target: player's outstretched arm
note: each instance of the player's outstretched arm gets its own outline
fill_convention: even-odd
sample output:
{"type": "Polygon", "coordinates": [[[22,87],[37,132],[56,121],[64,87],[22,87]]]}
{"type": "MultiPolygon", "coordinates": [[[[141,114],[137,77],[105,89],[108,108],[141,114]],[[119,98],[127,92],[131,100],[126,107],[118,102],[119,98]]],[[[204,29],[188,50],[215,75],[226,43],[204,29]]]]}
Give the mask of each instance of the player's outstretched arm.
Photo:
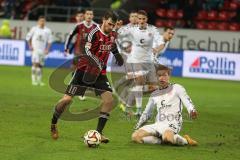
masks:
{"type": "Polygon", "coordinates": [[[191,119],[196,119],[198,114],[197,113],[196,109],[190,97],[187,93],[184,87],[180,85],[176,84],[175,83],[178,94],[179,98],[181,99],[189,114],[191,119]]]}
{"type": "Polygon", "coordinates": [[[153,109],[154,107],[154,102],[152,97],[150,97],[146,107],[139,120],[135,127],[135,129],[138,129],[151,118],[153,109]]]}

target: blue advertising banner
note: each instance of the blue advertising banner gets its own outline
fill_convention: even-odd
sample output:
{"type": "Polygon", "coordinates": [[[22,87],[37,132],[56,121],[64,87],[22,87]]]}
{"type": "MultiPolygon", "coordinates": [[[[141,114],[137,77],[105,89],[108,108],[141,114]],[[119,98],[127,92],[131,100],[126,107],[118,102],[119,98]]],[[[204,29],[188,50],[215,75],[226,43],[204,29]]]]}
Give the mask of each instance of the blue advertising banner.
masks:
{"type": "Polygon", "coordinates": [[[165,65],[172,68],[172,75],[175,76],[182,76],[183,64],[183,51],[181,50],[167,50],[158,58],[158,62],[163,65],[165,65]]]}
{"type": "MultiPolygon", "coordinates": [[[[73,57],[73,55],[72,54],[67,56],[64,55],[64,44],[62,43],[53,43],[51,47],[50,52],[45,57],[45,66],[48,67],[57,67],[64,64],[66,67],[70,67],[71,61],[71,60],[73,57]]],[[[32,64],[31,61],[31,51],[27,48],[25,56],[25,65],[30,66],[32,64]]]]}

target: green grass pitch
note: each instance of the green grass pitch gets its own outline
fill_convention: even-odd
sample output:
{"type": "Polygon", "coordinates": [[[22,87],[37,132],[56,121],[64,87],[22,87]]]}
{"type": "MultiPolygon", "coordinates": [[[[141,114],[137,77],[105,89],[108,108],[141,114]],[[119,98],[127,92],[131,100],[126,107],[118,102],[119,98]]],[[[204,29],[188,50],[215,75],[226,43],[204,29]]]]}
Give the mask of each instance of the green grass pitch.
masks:
{"type": "MultiPolygon", "coordinates": [[[[108,144],[101,144],[99,148],[93,149],[86,147],[83,143],[81,136],[88,130],[96,128],[97,119],[86,121],[76,122],[60,121],[59,125],[60,137],[57,141],[51,140],[49,127],[54,105],[61,98],[62,94],[56,92],[47,85],[43,87],[32,86],[30,79],[30,67],[20,67],[0,66],[0,118],[0,159],[5,160],[136,160],[215,160],[225,160],[223,159],[235,160],[240,159],[240,82],[181,78],[172,78],[172,81],[184,85],[199,111],[199,118],[193,122],[187,119],[184,123],[181,134],[189,134],[199,142],[199,146],[195,147],[185,147],[150,145],[141,145],[132,143],[130,139],[136,120],[125,120],[117,106],[112,113],[104,132],[112,141],[108,144]]],[[[87,99],[84,103],[75,98],[72,107],[73,112],[83,109],[84,107],[97,105],[97,101],[93,99],[87,99]]],[[[53,69],[44,68],[44,82],[48,84],[48,79],[53,69]]]]}

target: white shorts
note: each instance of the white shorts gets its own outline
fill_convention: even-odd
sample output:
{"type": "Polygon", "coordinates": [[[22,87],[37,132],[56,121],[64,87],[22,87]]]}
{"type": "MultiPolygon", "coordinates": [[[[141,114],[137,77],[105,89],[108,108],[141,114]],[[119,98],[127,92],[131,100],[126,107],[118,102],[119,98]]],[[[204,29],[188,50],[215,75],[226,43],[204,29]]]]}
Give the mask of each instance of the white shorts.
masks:
{"type": "Polygon", "coordinates": [[[32,63],[38,63],[43,66],[44,65],[45,55],[42,53],[35,51],[33,51],[31,61],[32,59],[32,63]]]}
{"type": "Polygon", "coordinates": [[[156,70],[154,64],[152,63],[127,63],[126,65],[126,69],[129,76],[132,77],[144,76],[147,83],[148,82],[157,82],[156,70]]]}
{"type": "Polygon", "coordinates": [[[162,136],[163,133],[167,130],[171,130],[176,134],[178,134],[180,132],[182,124],[180,123],[162,123],[156,122],[156,123],[148,125],[146,125],[140,128],[141,129],[147,132],[152,134],[154,136],[162,136]]]}

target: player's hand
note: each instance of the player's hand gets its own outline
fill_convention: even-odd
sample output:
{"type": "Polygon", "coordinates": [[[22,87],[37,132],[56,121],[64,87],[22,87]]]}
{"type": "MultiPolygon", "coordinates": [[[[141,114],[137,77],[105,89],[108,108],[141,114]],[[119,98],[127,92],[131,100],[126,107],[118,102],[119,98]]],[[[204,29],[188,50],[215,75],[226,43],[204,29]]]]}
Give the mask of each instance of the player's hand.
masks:
{"type": "Polygon", "coordinates": [[[116,63],[120,66],[122,66],[124,63],[124,61],[122,57],[119,53],[115,54],[114,54],[116,61],[116,63]]]}
{"type": "Polygon", "coordinates": [[[65,49],[64,54],[64,55],[66,58],[69,54],[69,49],[65,49]]]}
{"type": "Polygon", "coordinates": [[[48,49],[45,49],[44,54],[47,55],[49,51],[48,49]]]}
{"type": "Polygon", "coordinates": [[[153,48],[152,51],[154,55],[156,55],[160,52],[159,51],[157,48],[153,48]]]}
{"type": "Polygon", "coordinates": [[[29,50],[32,51],[33,51],[33,49],[32,45],[29,45],[29,50]]]}
{"type": "Polygon", "coordinates": [[[190,118],[192,119],[196,119],[198,114],[197,111],[193,110],[190,112],[190,118]]]}

